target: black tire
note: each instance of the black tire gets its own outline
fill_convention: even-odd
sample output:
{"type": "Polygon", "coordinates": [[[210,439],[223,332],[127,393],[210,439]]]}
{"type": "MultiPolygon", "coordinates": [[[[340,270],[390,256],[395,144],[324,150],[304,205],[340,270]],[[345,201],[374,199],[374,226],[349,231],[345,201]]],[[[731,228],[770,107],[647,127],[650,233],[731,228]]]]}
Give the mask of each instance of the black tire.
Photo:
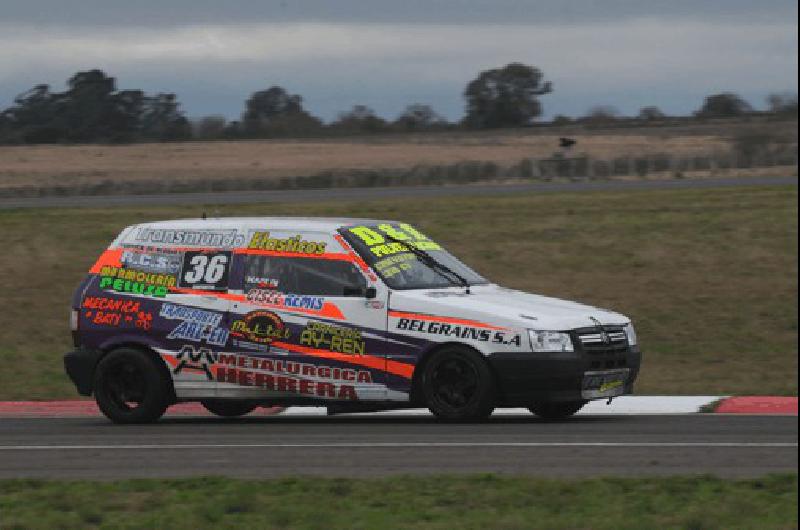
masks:
{"type": "Polygon", "coordinates": [[[94,382],[94,397],[100,409],[112,422],[121,424],[148,423],[156,421],[163,415],[170,403],[171,380],[162,368],[157,365],[157,360],[143,351],[130,348],[121,348],[111,352],[101,359],[95,371],[94,382]]]}
{"type": "Polygon", "coordinates": [[[231,400],[205,400],[200,402],[206,410],[218,416],[231,418],[245,415],[253,411],[258,406],[247,401],[231,400]]]}
{"type": "Polygon", "coordinates": [[[550,420],[559,420],[568,418],[578,412],[588,401],[569,401],[567,402],[537,402],[528,408],[531,412],[543,419],[550,420]]]}
{"type": "Polygon", "coordinates": [[[494,377],[485,361],[475,352],[467,348],[452,346],[436,352],[423,368],[420,382],[425,402],[430,411],[440,420],[450,422],[469,422],[482,421],[489,417],[494,410],[496,389],[494,377]]]}

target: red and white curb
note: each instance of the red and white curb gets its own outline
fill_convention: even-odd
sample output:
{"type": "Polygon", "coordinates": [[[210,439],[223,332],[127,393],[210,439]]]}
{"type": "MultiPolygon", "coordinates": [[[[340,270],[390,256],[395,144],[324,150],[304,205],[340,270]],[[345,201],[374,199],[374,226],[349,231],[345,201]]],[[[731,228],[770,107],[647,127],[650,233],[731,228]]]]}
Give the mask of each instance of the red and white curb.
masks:
{"type": "Polygon", "coordinates": [[[798,397],[768,396],[739,396],[737,397],[729,397],[719,402],[714,409],[714,413],[767,414],[775,414],[798,415],[798,397]]]}
{"type": "MultiPolygon", "coordinates": [[[[607,414],[611,415],[630,414],[689,414],[701,412],[711,412],[723,414],[773,414],[798,415],[798,397],[742,396],[737,397],[719,396],[623,396],[615,399],[609,404],[605,401],[593,401],[586,405],[578,414],[590,415],[607,414]]],[[[6,418],[49,417],[89,417],[102,415],[93,400],[67,400],[63,401],[10,401],[0,402],[0,417],[6,418]]],[[[252,412],[251,416],[266,416],[278,414],[289,416],[323,416],[327,414],[326,407],[264,407],[252,412]]],[[[166,416],[211,416],[199,403],[184,403],[170,407],[166,416]]],[[[426,409],[402,409],[364,414],[392,416],[427,415],[431,413],[426,409]]],[[[494,415],[529,415],[529,410],[522,408],[505,408],[495,410],[494,415]]]]}

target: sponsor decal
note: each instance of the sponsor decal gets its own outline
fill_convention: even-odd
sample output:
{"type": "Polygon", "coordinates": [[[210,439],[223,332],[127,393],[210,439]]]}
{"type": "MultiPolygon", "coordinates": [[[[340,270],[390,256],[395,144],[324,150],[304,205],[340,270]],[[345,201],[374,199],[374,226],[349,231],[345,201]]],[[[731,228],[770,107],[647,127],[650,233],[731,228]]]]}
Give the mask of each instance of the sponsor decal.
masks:
{"type": "Polygon", "coordinates": [[[173,229],[151,228],[145,227],[138,230],[134,240],[144,243],[166,244],[193,247],[233,248],[241,246],[244,241],[244,236],[239,234],[236,229],[203,229],[193,230],[173,229]]]}
{"type": "Polygon", "coordinates": [[[243,349],[250,350],[263,353],[274,352],[275,350],[271,349],[270,344],[261,344],[232,338],[231,341],[234,349],[243,349]]]}
{"type": "Polygon", "coordinates": [[[275,238],[270,236],[270,232],[266,231],[264,232],[254,232],[248,245],[249,249],[265,250],[310,255],[319,255],[324,253],[327,243],[318,241],[311,241],[303,239],[300,235],[288,238],[275,238]]]}
{"type": "Polygon", "coordinates": [[[410,253],[404,253],[385,258],[374,263],[374,268],[386,278],[392,277],[403,271],[412,269],[413,266],[407,262],[417,260],[416,256],[410,253]]]}
{"type": "Polygon", "coordinates": [[[454,324],[441,322],[421,320],[405,318],[400,318],[397,323],[396,328],[400,330],[411,331],[477,341],[482,342],[490,342],[498,344],[517,346],[521,346],[521,334],[499,330],[482,329],[464,324],[454,324]]]}
{"type": "Polygon", "coordinates": [[[394,224],[385,223],[376,225],[351,227],[346,230],[358,237],[374,256],[378,258],[389,256],[407,251],[406,243],[424,251],[441,250],[441,246],[436,243],[407,223],[394,224]],[[394,238],[402,242],[393,241],[394,238]]]}
{"type": "Polygon", "coordinates": [[[142,284],[167,287],[173,287],[176,283],[176,279],[174,275],[147,272],[130,269],[123,267],[103,266],[100,272],[100,276],[130,281],[142,284]]]}
{"type": "Polygon", "coordinates": [[[175,277],[168,274],[154,273],[135,270],[123,267],[103,266],[100,272],[101,277],[99,286],[101,289],[147,296],[164,297],[168,292],[168,288],[174,286],[176,281],[175,277]]]}
{"type": "Polygon", "coordinates": [[[258,288],[249,290],[246,296],[248,302],[255,304],[284,307],[288,309],[296,308],[313,310],[317,311],[322,309],[324,305],[324,297],[290,294],[286,294],[270,289],[262,289],[258,288]]]}
{"type": "Polygon", "coordinates": [[[169,320],[179,320],[183,321],[167,335],[168,339],[188,340],[195,342],[205,342],[212,345],[223,346],[228,342],[229,330],[220,326],[222,314],[216,312],[195,308],[166,303],[161,308],[159,315],[169,320]]]}
{"type": "Polygon", "coordinates": [[[146,272],[157,273],[169,275],[173,275],[177,274],[181,267],[181,255],[177,253],[153,252],[146,252],[126,249],[122,253],[121,258],[121,262],[124,267],[146,272]]]}
{"type": "Polygon", "coordinates": [[[84,316],[94,324],[102,326],[118,327],[128,325],[145,330],[151,330],[153,317],[151,312],[142,310],[139,301],[102,297],[89,297],[84,298],[82,305],[84,316]]]}
{"type": "Polygon", "coordinates": [[[220,291],[227,290],[228,286],[229,269],[232,253],[228,251],[216,252],[188,251],[184,253],[180,279],[177,286],[185,288],[220,291]]]}
{"type": "Polygon", "coordinates": [[[176,375],[185,369],[202,370],[205,374],[208,380],[213,380],[213,376],[209,366],[217,362],[219,355],[207,348],[196,348],[190,345],[184,345],[176,356],[178,363],[172,373],[176,375]]]}
{"type": "Polygon", "coordinates": [[[251,342],[269,346],[274,340],[284,341],[290,337],[290,331],[280,317],[271,311],[262,310],[258,310],[247,313],[243,319],[234,321],[231,327],[231,334],[236,337],[245,339],[251,342]]]}
{"type": "Polygon", "coordinates": [[[604,392],[623,386],[624,382],[620,380],[616,380],[618,381],[612,381],[603,383],[600,387],[599,390],[600,392],[604,392]]]}
{"type": "Polygon", "coordinates": [[[257,285],[258,287],[272,289],[277,289],[279,285],[279,279],[261,277],[255,276],[245,276],[245,285],[257,285]]]}
{"type": "Polygon", "coordinates": [[[168,287],[161,285],[149,284],[141,282],[121,279],[108,276],[101,276],[99,288],[106,290],[112,290],[117,292],[128,293],[145,296],[165,297],[168,292],[168,287]]]}
{"type": "Polygon", "coordinates": [[[297,308],[315,310],[321,310],[324,305],[324,297],[291,294],[286,294],[283,299],[283,306],[287,308],[297,308]]]}
{"type": "Polygon", "coordinates": [[[342,368],[265,358],[220,353],[218,357],[217,372],[217,381],[261,388],[274,391],[328,399],[357,400],[355,384],[369,384],[373,382],[370,371],[347,368],[342,368]]]}
{"type": "Polygon", "coordinates": [[[382,309],[385,307],[385,303],[383,301],[379,300],[367,300],[365,303],[365,307],[372,309],[382,309]]]}
{"type": "Polygon", "coordinates": [[[277,291],[270,289],[264,289],[259,288],[255,289],[251,289],[247,292],[246,297],[247,301],[254,304],[271,305],[283,305],[283,294],[277,291]]]}
{"type": "Polygon", "coordinates": [[[337,353],[341,353],[351,355],[365,355],[365,343],[362,339],[360,331],[356,329],[348,328],[317,322],[309,322],[301,334],[300,339],[300,344],[318,349],[322,349],[337,353]]]}

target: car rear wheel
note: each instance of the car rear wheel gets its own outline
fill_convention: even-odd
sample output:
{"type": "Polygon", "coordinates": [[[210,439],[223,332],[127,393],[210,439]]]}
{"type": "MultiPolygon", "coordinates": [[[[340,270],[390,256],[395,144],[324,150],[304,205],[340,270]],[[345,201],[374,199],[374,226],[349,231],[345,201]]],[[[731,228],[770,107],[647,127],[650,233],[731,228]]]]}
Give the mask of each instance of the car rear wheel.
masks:
{"type": "Polygon", "coordinates": [[[466,348],[449,347],[436,353],[424,366],[421,381],[422,389],[428,408],[440,420],[454,422],[482,421],[492,414],[495,403],[495,382],[492,374],[485,362],[473,351],[466,348]]]}
{"type": "Polygon", "coordinates": [[[568,402],[539,402],[534,404],[529,407],[530,411],[541,418],[549,420],[558,420],[567,418],[578,412],[588,401],[570,401],[568,402]]]}
{"type": "Polygon", "coordinates": [[[200,402],[206,410],[218,416],[225,417],[238,417],[248,414],[257,408],[257,405],[251,403],[246,401],[232,400],[205,400],[200,402]]]}
{"type": "Polygon", "coordinates": [[[158,366],[156,359],[140,350],[128,348],[121,348],[111,352],[100,360],[95,370],[94,383],[95,399],[102,413],[113,422],[122,424],[154,422],[163,415],[170,403],[170,381],[165,371],[158,366]]]}

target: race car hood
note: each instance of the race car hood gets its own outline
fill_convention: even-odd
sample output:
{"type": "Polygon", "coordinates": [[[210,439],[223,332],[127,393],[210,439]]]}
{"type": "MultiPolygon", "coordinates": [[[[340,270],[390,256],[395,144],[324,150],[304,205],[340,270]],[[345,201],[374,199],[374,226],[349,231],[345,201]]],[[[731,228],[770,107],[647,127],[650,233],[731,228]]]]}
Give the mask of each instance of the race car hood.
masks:
{"type": "Polygon", "coordinates": [[[509,289],[494,285],[480,285],[471,287],[471,294],[466,294],[463,288],[397,291],[392,292],[389,305],[390,311],[412,313],[473,320],[496,325],[545,330],[566,330],[599,325],[624,325],[631,321],[627,317],[621,314],[583,304],[509,289]]]}

